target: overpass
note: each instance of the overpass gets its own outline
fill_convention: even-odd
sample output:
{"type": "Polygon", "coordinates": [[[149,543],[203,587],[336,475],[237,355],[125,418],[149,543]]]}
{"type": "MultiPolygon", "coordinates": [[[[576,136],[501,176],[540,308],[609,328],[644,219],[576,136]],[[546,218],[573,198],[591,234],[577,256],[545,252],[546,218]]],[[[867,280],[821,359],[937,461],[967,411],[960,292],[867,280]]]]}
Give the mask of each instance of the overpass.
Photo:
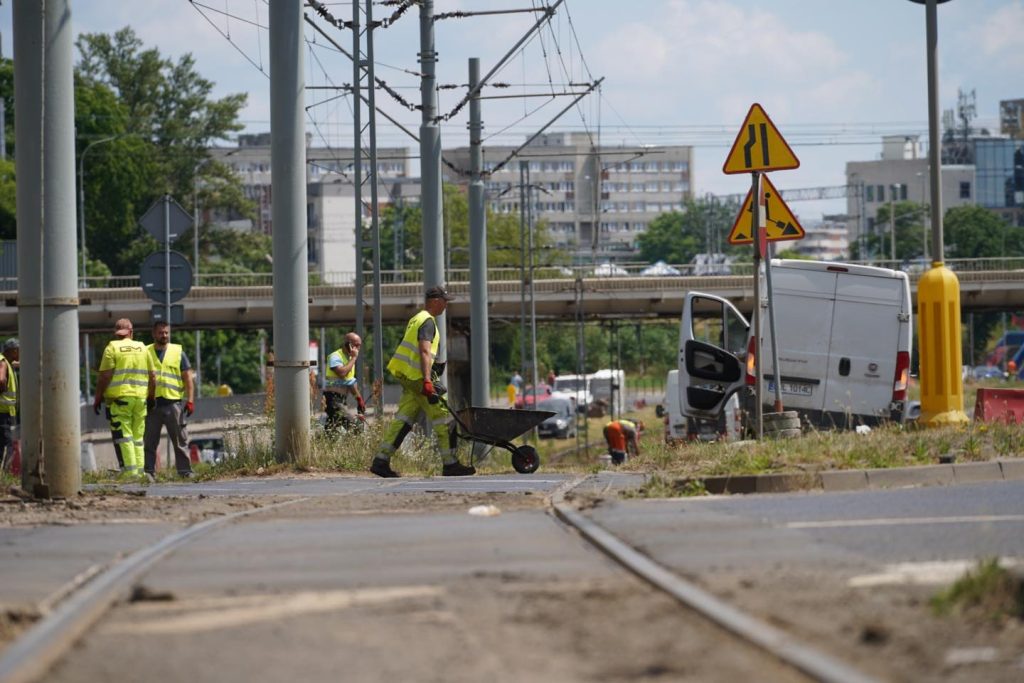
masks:
{"type": "MultiPolygon", "coordinates": [[[[684,274],[669,276],[640,276],[639,267],[623,268],[624,274],[609,277],[595,276],[592,269],[545,268],[535,270],[534,304],[538,318],[573,320],[579,303],[587,320],[679,318],[686,292],[698,290],[728,298],[747,314],[753,308],[753,287],[750,264],[730,265],[728,275],[698,274],[695,266],[676,266],[684,274]]],[[[185,321],[178,329],[270,328],[273,320],[273,290],[271,274],[220,275],[209,276],[184,299],[185,321]]],[[[962,311],[1024,310],[1024,259],[974,259],[949,262],[960,278],[962,311]]],[[[141,324],[149,320],[154,302],[143,293],[136,278],[106,278],[106,286],[80,289],[79,323],[81,332],[109,332],[117,318],[128,317],[141,324]]],[[[350,326],[355,319],[355,287],[351,284],[311,284],[309,291],[309,318],[311,327],[350,326]]],[[[422,302],[421,272],[390,273],[381,287],[381,311],[384,323],[402,324],[419,308],[422,302]]],[[[519,269],[492,269],[489,273],[490,318],[516,320],[520,317],[523,290],[519,269]]],[[[450,320],[469,320],[468,271],[455,269],[449,272],[449,289],[457,298],[449,306],[450,320]]],[[[14,334],[17,328],[17,291],[0,291],[0,334],[14,334]]],[[[368,320],[373,301],[371,285],[363,289],[368,320]]],[[[919,271],[910,273],[914,298],[919,271]]]]}

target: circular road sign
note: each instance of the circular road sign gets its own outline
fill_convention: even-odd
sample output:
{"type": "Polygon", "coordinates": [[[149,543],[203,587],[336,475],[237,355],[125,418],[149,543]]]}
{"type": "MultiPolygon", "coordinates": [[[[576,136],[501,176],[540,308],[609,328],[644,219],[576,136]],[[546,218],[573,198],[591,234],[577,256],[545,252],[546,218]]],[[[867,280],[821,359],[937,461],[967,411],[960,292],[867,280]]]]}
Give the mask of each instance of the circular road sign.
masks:
{"type": "MultiPolygon", "coordinates": [[[[143,291],[153,300],[159,303],[164,303],[168,302],[167,291],[167,252],[159,251],[148,255],[141,266],[140,278],[143,291]]],[[[192,281],[192,267],[184,255],[175,251],[169,251],[170,273],[170,295],[169,299],[171,303],[179,301],[190,292],[192,281]]]]}

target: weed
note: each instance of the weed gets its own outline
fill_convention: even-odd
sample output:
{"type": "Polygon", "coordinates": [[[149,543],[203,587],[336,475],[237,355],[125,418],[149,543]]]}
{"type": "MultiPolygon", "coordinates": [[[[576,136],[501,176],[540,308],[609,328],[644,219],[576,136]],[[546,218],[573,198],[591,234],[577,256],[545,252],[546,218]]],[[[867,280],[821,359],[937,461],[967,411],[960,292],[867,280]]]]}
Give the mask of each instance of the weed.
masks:
{"type": "Polygon", "coordinates": [[[1021,577],[1012,573],[999,565],[998,558],[979,560],[975,569],[968,572],[947,589],[934,596],[930,602],[932,608],[937,615],[948,615],[954,612],[995,624],[1004,623],[1010,619],[1024,619],[1024,582],[1021,577]]]}

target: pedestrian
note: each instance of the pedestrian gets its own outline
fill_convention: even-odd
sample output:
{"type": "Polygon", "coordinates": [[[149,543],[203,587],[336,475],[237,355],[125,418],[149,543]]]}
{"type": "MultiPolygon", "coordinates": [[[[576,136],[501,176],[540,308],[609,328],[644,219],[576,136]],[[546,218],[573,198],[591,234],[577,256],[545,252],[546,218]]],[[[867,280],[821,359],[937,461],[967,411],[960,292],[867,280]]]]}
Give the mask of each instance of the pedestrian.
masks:
{"type": "Polygon", "coordinates": [[[18,379],[15,364],[19,362],[20,354],[20,346],[17,338],[9,338],[4,342],[0,359],[0,471],[6,471],[10,464],[9,460],[13,455],[13,429],[17,423],[18,379]]]}
{"type": "Polygon", "coordinates": [[[555,382],[556,378],[556,374],[554,370],[555,369],[551,369],[547,375],[546,381],[549,386],[553,389],[555,382]]]}
{"type": "Polygon", "coordinates": [[[637,457],[640,453],[639,444],[639,436],[644,426],[642,421],[636,422],[625,419],[609,421],[605,426],[603,431],[613,464],[623,464],[627,456],[637,457]]]}
{"type": "Polygon", "coordinates": [[[523,389],[523,379],[517,370],[511,378],[510,382],[516,389],[516,394],[521,394],[523,389]]]}
{"type": "Polygon", "coordinates": [[[152,331],[154,342],[145,348],[155,368],[156,374],[155,388],[149,392],[145,422],[144,451],[144,473],[149,481],[155,481],[157,450],[164,426],[167,431],[175,457],[175,466],[179,477],[188,478],[193,474],[187,448],[187,420],[194,412],[194,379],[190,362],[181,345],[170,342],[170,325],[165,321],[155,321],[152,331]]]}
{"type": "Polygon", "coordinates": [[[337,435],[339,428],[350,428],[356,424],[358,418],[353,418],[347,409],[347,398],[350,394],[355,397],[357,414],[361,416],[365,415],[365,401],[361,395],[356,377],[356,364],[362,345],[361,337],[356,332],[350,332],[345,335],[343,345],[329,355],[327,361],[328,368],[325,382],[324,393],[326,404],[326,431],[332,435],[337,435]]]}
{"type": "Polygon", "coordinates": [[[133,340],[133,325],[130,319],[122,318],[115,323],[114,336],[104,350],[100,365],[93,408],[97,415],[105,405],[105,414],[110,423],[112,438],[119,465],[125,475],[135,475],[142,470],[144,463],[144,439],[147,399],[155,390],[155,365],[144,344],[133,340]]]}
{"type": "Polygon", "coordinates": [[[433,363],[439,348],[439,332],[435,318],[444,312],[451,297],[443,287],[435,286],[425,292],[425,307],[408,321],[405,333],[387,367],[402,387],[396,417],[387,428],[383,442],[370,467],[371,472],[382,477],[396,477],[400,475],[390,467],[390,459],[423,413],[437,438],[437,447],[443,463],[442,474],[446,476],[462,476],[475,474],[475,467],[462,465],[456,458],[457,437],[449,412],[439,398],[445,389],[435,385],[433,371],[443,375],[443,366],[433,363]]]}

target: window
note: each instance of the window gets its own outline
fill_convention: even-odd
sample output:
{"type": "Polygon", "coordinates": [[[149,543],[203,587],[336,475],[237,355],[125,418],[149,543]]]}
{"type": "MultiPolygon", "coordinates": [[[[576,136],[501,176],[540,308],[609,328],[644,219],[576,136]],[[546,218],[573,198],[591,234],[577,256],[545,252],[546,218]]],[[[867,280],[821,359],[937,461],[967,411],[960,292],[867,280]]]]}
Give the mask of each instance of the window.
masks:
{"type": "Polygon", "coordinates": [[[876,194],[879,202],[885,202],[885,185],[877,185],[876,188],[876,194]]]}
{"type": "Polygon", "coordinates": [[[874,185],[867,185],[865,188],[865,192],[866,196],[865,198],[867,202],[875,202],[874,193],[874,185]]]}
{"type": "Polygon", "coordinates": [[[907,184],[902,184],[898,186],[900,187],[899,195],[899,199],[903,201],[907,200],[907,184]]]}
{"type": "Polygon", "coordinates": [[[963,181],[959,183],[959,195],[960,199],[971,199],[971,183],[968,181],[963,181]]]}

